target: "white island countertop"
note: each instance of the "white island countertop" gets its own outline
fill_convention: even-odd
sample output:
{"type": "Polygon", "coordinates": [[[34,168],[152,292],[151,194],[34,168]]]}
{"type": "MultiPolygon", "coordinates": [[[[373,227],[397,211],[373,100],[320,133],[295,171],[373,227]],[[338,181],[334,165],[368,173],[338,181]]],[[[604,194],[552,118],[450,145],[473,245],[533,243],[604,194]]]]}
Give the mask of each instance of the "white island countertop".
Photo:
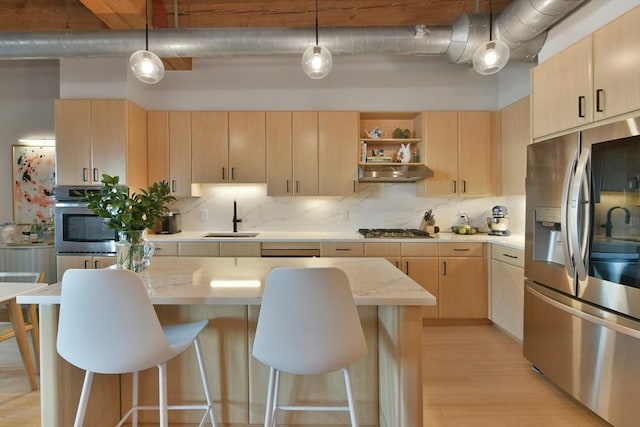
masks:
{"type": "MultiPolygon", "coordinates": [[[[177,305],[200,304],[233,305],[260,305],[264,283],[267,275],[272,269],[280,267],[336,267],[344,270],[350,281],[356,305],[391,306],[424,306],[437,304],[435,297],[385,259],[380,258],[227,258],[193,257],[153,257],[149,268],[140,275],[147,281],[151,299],[154,304],[177,305]]],[[[60,283],[18,296],[18,303],[60,304],[60,283]]]]}

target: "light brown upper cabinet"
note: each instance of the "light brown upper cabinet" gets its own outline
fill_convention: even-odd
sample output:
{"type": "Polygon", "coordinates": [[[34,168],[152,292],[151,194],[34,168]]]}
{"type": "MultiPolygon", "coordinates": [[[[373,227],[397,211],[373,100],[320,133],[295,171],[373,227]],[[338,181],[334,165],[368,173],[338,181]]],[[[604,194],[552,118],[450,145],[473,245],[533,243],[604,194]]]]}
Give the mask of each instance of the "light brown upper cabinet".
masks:
{"type": "Polygon", "coordinates": [[[636,24],[640,18],[640,7],[636,7],[603,27],[534,68],[532,74],[533,137],[537,138],[578,127],[596,121],[612,117],[640,109],[640,75],[637,71],[640,66],[640,27],[636,24]]]}
{"type": "Polygon", "coordinates": [[[589,123],[593,120],[592,95],[592,37],[588,36],[534,68],[532,72],[532,91],[533,137],[536,138],[589,123]]]}
{"type": "Polygon", "coordinates": [[[192,144],[193,182],[202,183],[266,183],[265,133],[265,112],[249,112],[193,111],[192,116],[192,144]]]}
{"type": "Polygon", "coordinates": [[[458,196],[463,197],[488,196],[494,193],[492,174],[492,122],[491,111],[428,111],[423,113],[424,123],[424,137],[426,149],[425,162],[434,172],[434,176],[418,183],[418,194],[433,197],[447,197],[458,196]]]}
{"type": "Polygon", "coordinates": [[[229,132],[229,153],[227,178],[229,183],[266,183],[265,112],[228,112],[229,132]]]}
{"type": "Polygon", "coordinates": [[[593,70],[595,106],[594,119],[599,120],[615,116],[640,109],[640,48],[640,25],[640,7],[636,7],[605,26],[594,32],[593,37],[594,64],[593,70]]]}
{"type": "Polygon", "coordinates": [[[148,147],[148,182],[166,181],[170,184],[172,195],[177,196],[191,196],[191,119],[189,111],[148,111],[147,116],[149,146],[148,147]]]}
{"type": "Polygon", "coordinates": [[[357,155],[359,146],[354,142],[358,141],[359,121],[357,112],[345,111],[334,111],[330,112],[318,112],[319,170],[319,196],[340,196],[352,194],[357,191],[357,155]]]}
{"type": "Polygon", "coordinates": [[[267,195],[272,196],[315,196],[319,195],[318,146],[318,112],[266,112],[266,123],[267,195]]]}
{"type": "Polygon", "coordinates": [[[57,185],[89,185],[100,184],[103,174],[120,177],[120,182],[129,185],[132,189],[145,188],[147,184],[147,145],[145,111],[140,107],[130,101],[118,99],[57,99],[55,104],[56,147],[57,165],[57,185]]]}
{"type": "Polygon", "coordinates": [[[191,146],[192,180],[197,183],[228,183],[228,172],[229,168],[228,161],[229,156],[228,137],[228,113],[224,111],[192,111],[191,116],[191,146]]]}
{"type": "Polygon", "coordinates": [[[501,195],[506,196],[520,196],[525,194],[526,160],[526,146],[532,142],[530,131],[530,100],[528,96],[502,109],[500,112],[501,117],[500,121],[501,131],[500,157],[501,163],[501,195]]]}

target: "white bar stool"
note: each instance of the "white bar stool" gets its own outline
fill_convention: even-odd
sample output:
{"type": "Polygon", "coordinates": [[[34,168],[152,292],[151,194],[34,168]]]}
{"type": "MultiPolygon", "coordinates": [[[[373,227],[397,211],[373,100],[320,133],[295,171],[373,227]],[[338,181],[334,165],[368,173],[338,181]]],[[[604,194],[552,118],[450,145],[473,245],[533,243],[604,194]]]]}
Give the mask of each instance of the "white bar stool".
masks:
{"type": "Polygon", "coordinates": [[[159,409],[160,423],[162,427],[168,426],[168,410],[180,409],[185,410],[197,409],[205,410],[200,427],[209,416],[212,426],[216,425],[211,396],[198,337],[207,324],[207,320],[161,327],[142,280],[137,274],[127,270],[98,270],[70,269],[63,274],[57,342],[57,352],[68,362],[86,371],[74,427],[82,427],[84,419],[94,373],[107,374],[133,373],[132,407],[116,426],[120,426],[131,416],[133,426],[137,426],[138,410],[159,409]],[[193,343],[195,348],[207,404],[195,405],[167,405],[167,361],[185,351],[193,343]],[[159,382],[159,406],[138,406],[138,371],[158,366],[159,382]]]}
{"type": "Polygon", "coordinates": [[[279,268],[271,271],[267,277],[253,347],[253,356],[270,367],[264,427],[275,426],[276,410],[291,411],[349,411],[352,427],[358,427],[348,367],[367,355],[367,347],[347,276],[343,271],[337,268],[279,268]],[[286,406],[278,404],[279,380],[280,371],[298,375],[309,375],[326,373],[343,370],[348,406],[286,406]]]}

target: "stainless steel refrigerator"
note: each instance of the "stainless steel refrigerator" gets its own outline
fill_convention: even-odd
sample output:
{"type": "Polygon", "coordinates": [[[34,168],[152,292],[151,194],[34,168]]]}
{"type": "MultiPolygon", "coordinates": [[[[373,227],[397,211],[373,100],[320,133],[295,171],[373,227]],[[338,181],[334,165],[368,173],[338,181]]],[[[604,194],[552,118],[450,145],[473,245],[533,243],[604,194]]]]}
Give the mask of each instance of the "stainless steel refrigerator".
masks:
{"type": "Polygon", "coordinates": [[[611,424],[621,427],[638,425],[637,405],[640,389],[640,202],[640,118],[625,120],[581,132],[566,135],[530,145],[527,154],[525,250],[525,300],[523,349],[525,357],[545,376],[611,424]]]}

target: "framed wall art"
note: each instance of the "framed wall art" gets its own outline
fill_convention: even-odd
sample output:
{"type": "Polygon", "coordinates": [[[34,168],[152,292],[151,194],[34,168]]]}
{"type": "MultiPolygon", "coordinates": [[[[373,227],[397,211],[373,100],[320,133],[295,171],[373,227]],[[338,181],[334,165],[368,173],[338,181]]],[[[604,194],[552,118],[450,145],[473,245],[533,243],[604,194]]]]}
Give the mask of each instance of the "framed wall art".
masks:
{"type": "Polygon", "coordinates": [[[48,220],[53,216],[54,196],[53,191],[55,183],[55,146],[29,145],[13,145],[13,201],[14,221],[18,224],[30,224],[35,221],[48,220]]]}

